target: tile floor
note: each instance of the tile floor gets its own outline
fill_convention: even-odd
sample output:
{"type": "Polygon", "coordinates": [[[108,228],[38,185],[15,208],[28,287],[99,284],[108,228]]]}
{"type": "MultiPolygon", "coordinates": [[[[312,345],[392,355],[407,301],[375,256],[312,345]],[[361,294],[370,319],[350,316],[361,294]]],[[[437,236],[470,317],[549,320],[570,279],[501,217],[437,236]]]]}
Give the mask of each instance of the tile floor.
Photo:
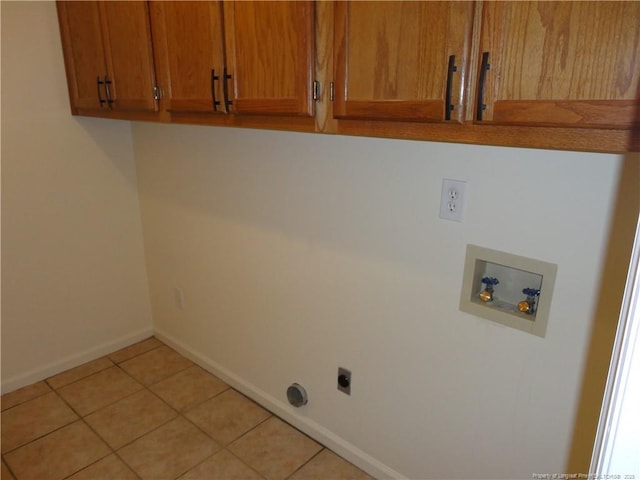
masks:
{"type": "Polygon", "coordinates": [[[368,475],[292,427],[153,337],[107,356],[2,396],[1,433],[1,479],[6,480],[79,480],[178,479],[182,480],[213,479],[297,480],[330,479],[372,480],[368,475]]]}

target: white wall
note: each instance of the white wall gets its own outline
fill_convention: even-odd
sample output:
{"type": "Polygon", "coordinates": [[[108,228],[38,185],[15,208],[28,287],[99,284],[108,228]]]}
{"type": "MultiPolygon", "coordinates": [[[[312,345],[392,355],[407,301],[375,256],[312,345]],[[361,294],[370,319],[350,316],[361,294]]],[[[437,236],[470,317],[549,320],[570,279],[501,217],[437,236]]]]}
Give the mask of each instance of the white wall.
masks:
{"type": "Polygon", "coordinates": [[[599,292],[601,271],[622,156],[518,149],[174,125],[133,124],[133,132],[155,328],[161,336],[375,475],[417,478],[531,478],[532,473],[564,473],[569,454],[586,350],[599,292]],[[468,242],[558,264],[558,273],[546,338],[539,338],[458,311],[465,249],[468,242]],[[437,218],[442,178],[467,180],[468,203],[463,224],[437,218]],[[295,411],[286,404],[285,389],[293,380],[305,385],[311,399],[306,407],[295,411]],[[352,394],[349,398],[335,389],[337,366],[353,370],[352,394]],[[184,290],[184,311],[176,307],[175,287],[184,290]]]}
{"type": "Polygon", "coordinates": [[[1,1],[2,38],[2,370],[2,391],[6,392],[98,356],[152,333],[150,305],[144,261],[142,236],[130,123],[126,122],[71,117],[54,2],[13,2],[1,1]]]}
{"type": "Polygon", "coordinates": [[[155,329],[159,335],[373,474],[417,478],[531,478],[531,473],[564,472],[571,445],[587,347],[598,301],[612,205],[622,161],[618,156],[171,125],[134,124],[132,137],[129,122],[70,117],[54,3],[1,2],[2,29],[2,388],[7,391],[151,332],[151,325],[136,187],[138,181],[155,329]],[[559,264],[547,336],[543,340],[457,311],[466,243],[472,243],[559,264]],[[467,180],[469,204],[462,224],[437,219],[441,181],[443,177],[467,180]],[[310,394],[310,405],[295,411],[286,404],[285,389],[293,380],[302,383],[310,394]],[[349,398],[335,390],[337,365],[353,370],[353,392],[349,398]],[[184,289],[185,310],[176,307],[174,287],[184,289]]]}

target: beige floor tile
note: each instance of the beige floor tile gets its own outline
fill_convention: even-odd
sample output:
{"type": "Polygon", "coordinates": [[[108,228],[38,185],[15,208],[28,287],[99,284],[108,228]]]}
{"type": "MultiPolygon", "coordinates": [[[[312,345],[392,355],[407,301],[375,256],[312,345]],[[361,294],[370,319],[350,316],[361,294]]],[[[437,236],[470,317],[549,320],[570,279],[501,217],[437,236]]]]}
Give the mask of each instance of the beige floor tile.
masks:
{"type": "Polygon", "coordinates": [[[177,413],[152,393],[145,389],[85,417],[85,421],[113,448],[117,449],[154,429],[175,417],[177,413]]]}
{"type": "Polygon", "coordinates": [[[230,389],[185,413],[186,417],[206,432],[215,440],[225,446],[268,418],[271,414],[251,400],[234,390],[230,389]]]}
{"type": "Polygon", "coordinates": [[[50,392],[51,389],[46,382],[42,381],[37,383],[27,386],[6,394],[1,397],[2,410],[5,410],[19,404],[43,395],[50,392]]]}
{"type": "Polygon", "coordinates": [[[61,400],[54,391],[6,410],[1,415],[1,434],[2,452],[4,453],[68,424],[78,419],[77,415],[61,400]]]}
{"type": "Polygon", "coordinates": [[[163,345],[159,340],[154,337],[152,337],[117,351],[107,356],[115,363],[120,363],[134,357],[163,345]]]}
{"type": "Polygon", "coordinates": [[[68,480],[137,480],[138,478],[136,474],[123,462],[116,455],[112,454],[93,464],[68,478],[68,480]]]}
{"type": "Polygon", "coordinates": [[[279,419],[217,378],[152,337],[110,355],[5,395],[1,398],[2,448],[1,480],[61,480],[132,480],[136,479],[225,480],[374,480],[370,476],[279,419]],[[115,455],[108,445],[119,451],[115,455]],[[83,422],[77,415],[86,415],[83,422]]]}
{"type": "Polygon", "coordinates": [[[179,417],[121,449],[118,453],[127,464],[140,476],[144,479],[173,479],[189,470],[217,451],[221,447],[201,431],[182,417],[179,417]]]}
{"type": "Polygon", "coordinates": [[[374,480],[369,475],[329,450],[323,449],[319,454],[314,457],[292,476],[288,480],[324,480],[328,479],[337,480],[374,480]]]}
{"type": "Polygon", "coordinates": [[[110,450],[104,442],[81,421],[77,421],[24,446],[6,455],[5,460],[18,479],[56,480],[64,478],[109,454],[110,450]]]}
{"type": "Polygon", "coordinates": [[[61,388],[58,392],[80,415],[84,416],[101,408],[117,401],[142,389],[144,387],[128,375],[119,368],[115,366],[104,370],[61,388]]]}
{"type": "Polygon", "coordinates": [[[261,480],[264,478],[226,450],[222,450],[205,461],[179,478],[179,480],[209,480],[213,479],[226,480],[261,480]]]}
{"type": "Polygon", "coordinates": [[[226,384],[219,379],[198,366],[195,365],[161,381],[149,388],[161,397],[174,408],[181,411],[196,405],[220,393],[229,388],[226,384]]]}
{"type": "Polygon", "coordinates": [[[193,365],[193,363],[173,350],[166,346],[162,346],[119,364],[128,373],[143,384],[149,386],[193,365]]]}
{"type": "Polygon", "coordinates": [[[0,478],[2,480],[15,480],[15,477],[13,476],[4,462],[1,463],[0,478]]]}
{"type": "Polygon", "coordinates": [[[57,389],[88,376],[115,365],[107,357],[103,357],[87,363],[86,363],[75,368],[71,369],[49,378],[46,381],[52,388],[57,389]]]}
{"type": "Polygon", "coordinates": [[[270,480],[279,480],[284,479],[299,468],[322,449],[321,445],[276,417],[272,417],[233,443],[228,447],[230,451],[246,463],[270,480]]]}

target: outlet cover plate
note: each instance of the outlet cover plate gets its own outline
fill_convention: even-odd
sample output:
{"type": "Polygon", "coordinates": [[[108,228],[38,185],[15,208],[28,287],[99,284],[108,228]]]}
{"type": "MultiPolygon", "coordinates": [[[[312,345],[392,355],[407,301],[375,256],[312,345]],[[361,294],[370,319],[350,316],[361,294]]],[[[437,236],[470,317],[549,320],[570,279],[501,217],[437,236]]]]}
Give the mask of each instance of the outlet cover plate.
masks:
{"type": "Polygon", "coordinates": [[[448,179],[443,179],[439,218],[454,221],[462,223],[464,207],[466,199],[466,182],[464,181],[448,179]]]}

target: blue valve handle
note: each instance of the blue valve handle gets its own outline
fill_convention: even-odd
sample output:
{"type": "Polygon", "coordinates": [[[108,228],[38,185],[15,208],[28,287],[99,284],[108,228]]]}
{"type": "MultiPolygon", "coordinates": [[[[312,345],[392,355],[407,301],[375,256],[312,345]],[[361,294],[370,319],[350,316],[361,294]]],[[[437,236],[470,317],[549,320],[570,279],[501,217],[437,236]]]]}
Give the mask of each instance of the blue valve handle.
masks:
{"type": "Polygon", "coordinates": [[[498,279],[494,277],[483,277],[481,281],[489,287],[489,286],[493,286],[498,284],[500,283],[498,279]]]}
{"type": "Polygon", "coordinates": [[[540,289],[526,288],[521,291],[526,295],[532,297],[536,297],[540,295],[540,289]]]}

